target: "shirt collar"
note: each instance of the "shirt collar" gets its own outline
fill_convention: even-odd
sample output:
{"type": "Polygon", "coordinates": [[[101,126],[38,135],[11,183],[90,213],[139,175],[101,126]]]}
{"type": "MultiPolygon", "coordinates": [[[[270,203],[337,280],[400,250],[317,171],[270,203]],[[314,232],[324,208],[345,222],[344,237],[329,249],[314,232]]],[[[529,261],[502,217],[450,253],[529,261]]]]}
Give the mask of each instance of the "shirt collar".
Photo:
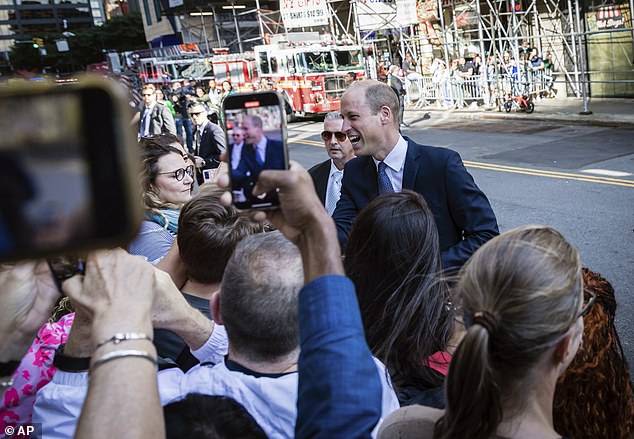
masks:
{"type": "Polygon", "coordinates": [[[330,163],[330,171],[329,176],[331,176],[336,172],[341,172],[343,175],[343,170],[339,170],[334,163],[334,162],[331,158],[330,163]]]}
{"type": "MultiPolygon", "coordinates": [[[[389,168],[396,172],[399,172],[403,169],[406,157],[408,145],[407,141],[399,134],[399,138],[395,146],[383,161],[389,168]]],[[[377,169],[380,162],[373,157],[373,160],[377,169]]]]}
{"type": "Polygon", "coordinates": [[[258,150],[264,150],[264,147],[265,149],[267,143],[267,139],[266,136],[263,135],[261,139],[257,144],[256,146],[258,150]]]}

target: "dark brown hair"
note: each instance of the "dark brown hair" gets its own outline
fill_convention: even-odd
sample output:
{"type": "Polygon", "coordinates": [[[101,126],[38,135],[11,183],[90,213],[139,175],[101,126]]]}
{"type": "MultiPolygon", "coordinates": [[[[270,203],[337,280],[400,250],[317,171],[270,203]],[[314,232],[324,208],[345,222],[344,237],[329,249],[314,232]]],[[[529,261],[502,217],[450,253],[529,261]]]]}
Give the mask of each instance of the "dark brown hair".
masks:
{"type": "Polygon", "coordinates": [[[432,213],[421,195],[405,189],[402,193],[385,194],[377,197],[361,211],[352,228],[346,249],[344,263],[346,273],[355,284],[367,342],[373,354],[384,362],[396,386],[412,386],[422,389],[436,387],[442,383],[442,378],[429,368],[423,366],[425,359],[438,351],[445,351],[453,332],[453,310],[448,306],[449,294],[446,283],[440,279],[441,263],[438,233],[432,213]]]}
{"type": "Polygon", "coordinates": [[[262,231],[263,226],[250,220],[247,215],[239,212],[232,206],[224,206],[220,204],[220,198],[224,190],[208,184],[202,186],[199,194],[186,203],[181,210],[178,227],[179,232],[177,237],[180,256],[187,269],[187,276],[191,280],[205,284],[219,283],[222,278],[226,265],[236,246],[244,237],[262,231]]]}

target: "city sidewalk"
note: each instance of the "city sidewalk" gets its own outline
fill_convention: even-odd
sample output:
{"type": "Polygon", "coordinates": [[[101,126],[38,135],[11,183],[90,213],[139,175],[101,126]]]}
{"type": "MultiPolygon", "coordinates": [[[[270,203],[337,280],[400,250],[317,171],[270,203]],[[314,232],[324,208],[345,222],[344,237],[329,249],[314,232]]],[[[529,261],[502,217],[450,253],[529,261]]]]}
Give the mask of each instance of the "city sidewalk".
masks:
{"type": "Polygon", "coordinates": [[[583,109],[583,100],[574,98],[547,99],[535,100],[535,110],[531,115],[513,110],[509,113],[499,112],[496,108],[490,109],[472,106],[457,110],[447,110],[432,106],[420,109],[406,108],[404,120],[408,122],[415,122],[423,117],[424,113],[431,113],[446,112],[456,117],[471,119],[524,119],[554,122],[577,123],[589,125],[610,126],[625,126],[634,128],[634,99],[627,98],[619,99],[613,99],[593,98],[588,100],[588,109],[593,113],[589,115],[580,115],[583,109]]]}

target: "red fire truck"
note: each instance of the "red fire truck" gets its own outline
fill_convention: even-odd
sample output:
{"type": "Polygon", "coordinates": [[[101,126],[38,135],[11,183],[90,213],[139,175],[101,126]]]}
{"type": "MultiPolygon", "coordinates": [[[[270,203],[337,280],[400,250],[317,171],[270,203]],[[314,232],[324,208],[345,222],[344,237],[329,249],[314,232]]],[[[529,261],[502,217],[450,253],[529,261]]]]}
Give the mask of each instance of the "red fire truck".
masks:
{"type": "Polygon", "coordinates": [[[285,97],[287,114],[301,117],[316,114],[321,114],[340,109],[340,99],[346,87],[344,77],[349,72],[354,72],[359,79],[365,75],[363,58],[361,47],[352,45],[337,45],[325,42],[315,43],[302,42],[292,43],[282,42],[258,46],[254,48],[259,78],[268,80],[285,97]]]}

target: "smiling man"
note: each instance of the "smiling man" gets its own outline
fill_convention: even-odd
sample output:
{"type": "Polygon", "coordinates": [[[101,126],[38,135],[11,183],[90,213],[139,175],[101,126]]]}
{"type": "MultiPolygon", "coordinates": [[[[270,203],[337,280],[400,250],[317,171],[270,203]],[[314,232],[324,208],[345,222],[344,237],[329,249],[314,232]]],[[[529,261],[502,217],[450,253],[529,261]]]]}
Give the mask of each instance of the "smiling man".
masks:
{"type": "Polygon", "coordinates": [[[324,121],[324,130],[321,134],[329,159],[312,167],[309,171],[318,195],[330,215],[334,212],[337,203],[340,197],[342,179],[345,164],[355,157],[350,141],[342,130],[343,119],[340,112],[335,111],[326,114],[324,121]]]}
{"type": "Polygon", "coordinates": [[[398,127],[399,102],[395,93],[385,84],[372,80],[367,80],[353,83],[344,94],[341,103],[343,119],[342,131],[346,133],[358,158],[349,162],[345,169],[340,200],[332,216],[337,226],[340,243],[344,248],[352,224],[357,215],[372,199],[381,194],[409,189],[419,193],[424,197],[433,213],[438,229],[444,269],[458,269],[485,242],[499,233],[496,218],[489,202],[465,168],[458,153],[449,149],[420,145],[400,135],[398,127]]]}

